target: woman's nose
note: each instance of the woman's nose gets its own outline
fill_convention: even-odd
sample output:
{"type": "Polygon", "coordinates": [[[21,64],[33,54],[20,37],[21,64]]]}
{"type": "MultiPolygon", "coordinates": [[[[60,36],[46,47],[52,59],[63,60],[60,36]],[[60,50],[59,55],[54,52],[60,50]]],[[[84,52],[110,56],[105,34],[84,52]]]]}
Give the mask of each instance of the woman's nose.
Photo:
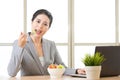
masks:
{"type": "Polygon", "coordinates": [[[43,26],[42,24],[39,24],[39,27],[40,29],[44,27],[43,26]]]}

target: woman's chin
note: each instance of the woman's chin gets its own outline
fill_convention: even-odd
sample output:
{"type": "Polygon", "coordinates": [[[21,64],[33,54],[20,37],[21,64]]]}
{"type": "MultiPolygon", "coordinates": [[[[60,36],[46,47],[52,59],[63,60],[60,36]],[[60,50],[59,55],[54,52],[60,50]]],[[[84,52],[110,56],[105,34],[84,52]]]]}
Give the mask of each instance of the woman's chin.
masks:
{"type": "Polygon", "coordinates": [[[41,38],[43,36],[39,34],[40,35],[36,35],[37,38],[41,38]]]}

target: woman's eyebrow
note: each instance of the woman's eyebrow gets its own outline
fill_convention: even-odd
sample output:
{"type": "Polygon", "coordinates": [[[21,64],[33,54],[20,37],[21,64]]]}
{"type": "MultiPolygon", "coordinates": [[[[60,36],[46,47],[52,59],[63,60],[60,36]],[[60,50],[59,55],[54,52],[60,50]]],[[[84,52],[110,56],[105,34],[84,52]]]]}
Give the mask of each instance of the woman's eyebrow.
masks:
{"type": "MultiPolygon", "coordinates": [[[[45,21],[47,20],[43,21],[45,23],[49,24],[49,21],[45,21]]],[[[35,19],[40,21],[42,19],[37,18],[35,19]]]]}
{"type": "Polygon", "coordinates": [[[38,18],[37,18],[36,20],[42,20],[38,18]]]}

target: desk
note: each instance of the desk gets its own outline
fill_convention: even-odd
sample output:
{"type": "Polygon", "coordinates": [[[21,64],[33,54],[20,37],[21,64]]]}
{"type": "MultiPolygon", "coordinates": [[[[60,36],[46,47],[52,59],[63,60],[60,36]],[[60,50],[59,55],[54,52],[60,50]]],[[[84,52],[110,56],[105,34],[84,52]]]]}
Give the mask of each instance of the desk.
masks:
{"type": "MultiPolygon", "coordinates": [[[[80,78],[76,77],[64,76],[62,78],[56,79],[51,79],[50,76],[26,76],[22,77],[0,77],[0,80],[88,80],[85,78],[80,78]]],[[[120,80],[120,77],[103,77],[105,78],[100,78],[100,80],[120,80]]]]}

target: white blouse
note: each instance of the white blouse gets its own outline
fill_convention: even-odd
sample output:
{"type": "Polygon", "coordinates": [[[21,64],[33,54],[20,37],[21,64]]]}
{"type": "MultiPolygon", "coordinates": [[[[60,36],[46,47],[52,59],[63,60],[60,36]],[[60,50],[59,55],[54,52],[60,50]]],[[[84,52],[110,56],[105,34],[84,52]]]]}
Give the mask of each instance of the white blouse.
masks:
{"type": "Polygon", "coordinates": [[[39,57],[39,59],[43,67],[45,64],[44,57],[39,57]]]}

